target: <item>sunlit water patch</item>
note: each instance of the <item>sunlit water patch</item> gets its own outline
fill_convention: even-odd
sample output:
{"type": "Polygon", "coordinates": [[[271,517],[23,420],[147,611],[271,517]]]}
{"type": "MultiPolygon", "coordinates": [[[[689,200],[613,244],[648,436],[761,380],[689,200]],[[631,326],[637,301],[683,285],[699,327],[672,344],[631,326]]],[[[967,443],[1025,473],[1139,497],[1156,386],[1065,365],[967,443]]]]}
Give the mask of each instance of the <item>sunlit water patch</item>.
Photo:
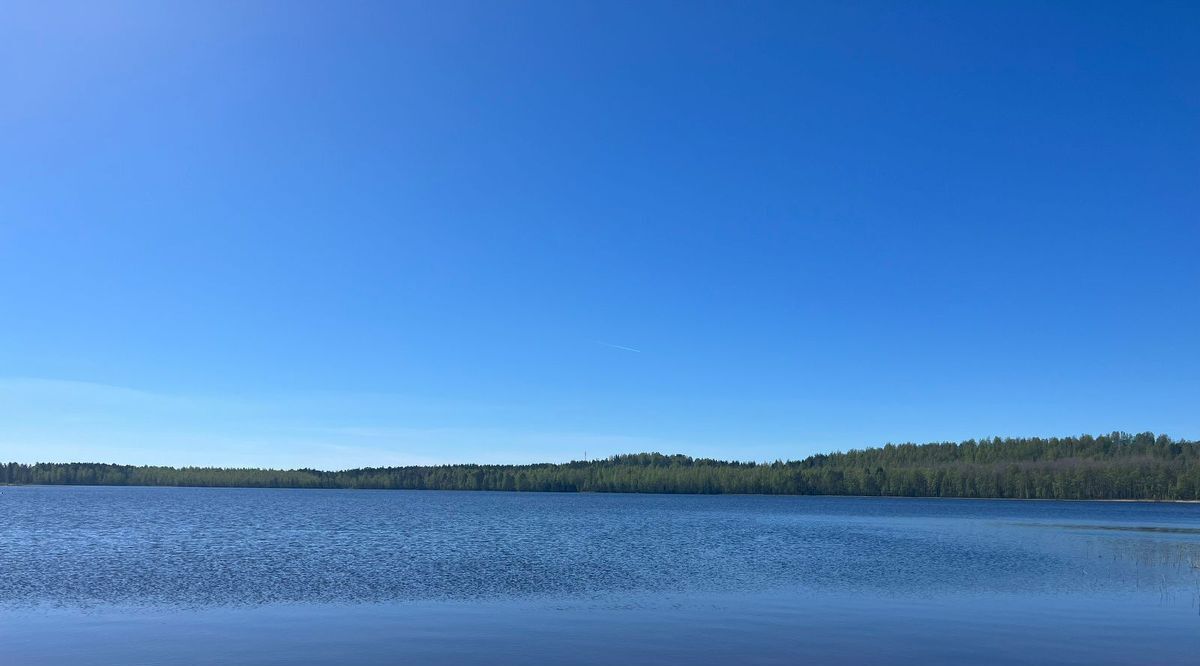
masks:
{"type": "MultiPolygon", "coordinates": [[[[652,628],[685,636],[698,625],[732,640],[771,647],[753,660],[792,656],[836,657],[821,651],[867,625],[884,644],[929,631],[922,621],[963,624],[972,641],[926,657],[943,658],[1014,636],[1079,642],[1060,656],[1103,661],[1121,656],[1110,637],[1153,640],[1162,659],[1200,646],[1200,508],[1195,505],[738,496],[595,495],[328,490],[0,487],[0,628],[26,637],[57,630],[61,650],[135,633],[174,641],[200,628],[246,654],[213,653],[214,661],[263,661],[254,647],[277,649],[283,634],[303,626],[311,637],[356,618],[343,632],[361,652],[373,628],[445,655],[485,635],[517,652],[522,633],[568,652],[541,655],[548,660],[589,662],[574,649],[604,635],[613,640],[646,640],[645,654],[655,654],[652,628]],[[825,642],[792,644],[769,632],[802,630],[825,642]],[[594,626],[573,644],[564,640],[589,620],[594,626]],[[437,629],[425,625],[427,617],[441,618],[437,629]],[[540,626],[559,627],[551,640],[540,626]]],[[[674,644],[674,654],[704,663],[705,635],[674,644]]],[[[107,657],[161,659],[164,655],[121,653],[123,643],[113,639],[107,657]]],[[[321,649],[310,645],[305,655],[310,662],[321,649]]]]}

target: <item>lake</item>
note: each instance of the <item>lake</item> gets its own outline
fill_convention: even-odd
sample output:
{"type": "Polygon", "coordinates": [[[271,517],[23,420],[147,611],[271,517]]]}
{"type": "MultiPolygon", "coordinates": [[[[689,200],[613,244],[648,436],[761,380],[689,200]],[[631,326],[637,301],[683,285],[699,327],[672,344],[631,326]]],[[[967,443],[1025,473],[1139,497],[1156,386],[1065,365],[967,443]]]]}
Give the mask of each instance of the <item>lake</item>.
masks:
{"type": "Polygon", "coordinates": [[[404,664],[664,663],[725,664],[864,663],[1193,664],[1200,656],[1200,504],[1008,501],[875,498],[96,487],[0,487],[0,643],[5,664],[404,664]]]}

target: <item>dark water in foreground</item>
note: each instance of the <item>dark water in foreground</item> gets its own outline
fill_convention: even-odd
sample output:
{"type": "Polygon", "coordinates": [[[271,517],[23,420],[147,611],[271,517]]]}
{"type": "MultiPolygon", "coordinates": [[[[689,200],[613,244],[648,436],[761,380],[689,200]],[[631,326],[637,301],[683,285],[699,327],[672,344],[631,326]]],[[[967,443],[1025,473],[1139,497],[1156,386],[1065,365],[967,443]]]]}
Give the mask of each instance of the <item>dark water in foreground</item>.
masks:
{"type": "Polygon", "coordinates": [[[929,663],[931,662],[1200,664],[1200,505],[734,496],[586,495],[439,492],[39,487],[6,487],[0,491],[0,657],[5,664],[316,663],[929,663]]]}

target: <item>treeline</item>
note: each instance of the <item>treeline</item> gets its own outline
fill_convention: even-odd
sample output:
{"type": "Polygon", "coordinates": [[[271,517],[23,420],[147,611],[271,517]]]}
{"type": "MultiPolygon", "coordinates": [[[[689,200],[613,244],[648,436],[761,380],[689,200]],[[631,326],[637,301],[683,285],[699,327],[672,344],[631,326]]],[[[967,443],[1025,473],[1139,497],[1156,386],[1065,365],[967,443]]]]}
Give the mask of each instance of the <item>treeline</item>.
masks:
{"type": "Polygon", "coordinates": [[[155,467],[81,463],[6,464],[0,467],[0,484],[138,485],[157,486],[469,490],[720,494],[725,493],[1045,499],[1093,499],[1200,500],[1200,443],[1147,434],[1115,433],[1096,437],[987,439],[957,443],[901,444],[810,457],[799,461],[764,463],[730,462],[654,453],[619,455],[602,460],[530,465],[459,465],[364,468],[341,471],[155,467]]]}

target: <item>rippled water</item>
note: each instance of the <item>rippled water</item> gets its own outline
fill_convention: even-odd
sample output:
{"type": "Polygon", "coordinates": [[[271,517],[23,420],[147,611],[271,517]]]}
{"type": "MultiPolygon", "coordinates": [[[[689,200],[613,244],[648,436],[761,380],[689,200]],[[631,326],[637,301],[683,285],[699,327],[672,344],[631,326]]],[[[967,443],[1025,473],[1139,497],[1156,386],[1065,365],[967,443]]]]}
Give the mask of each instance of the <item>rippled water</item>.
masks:
{"type": "Polygon", "coordinates": [[[24,663],[89,662],[340,663],[339,649],[353,650],[359,661],[423,663],[429,661],[609,663],[614,640],[631,646],[620,661],[656,661],[792,663],[799,657],[854,663],[875,657],[895,662],[966,659],[1020,662],[1190,663],[1200,651],[1200,505],[788,497],[57,487],[0,487],[0,637],[24,663]]]}

